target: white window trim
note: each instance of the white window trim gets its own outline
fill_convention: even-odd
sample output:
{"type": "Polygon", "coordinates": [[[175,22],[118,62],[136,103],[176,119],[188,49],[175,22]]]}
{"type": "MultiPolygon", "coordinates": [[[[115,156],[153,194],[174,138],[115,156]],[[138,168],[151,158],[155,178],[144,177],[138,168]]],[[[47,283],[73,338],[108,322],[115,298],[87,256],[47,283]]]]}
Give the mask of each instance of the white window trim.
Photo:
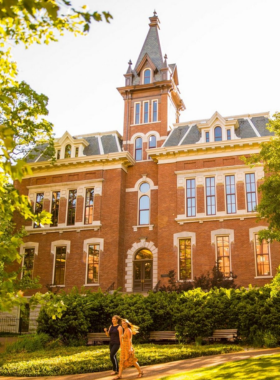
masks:
{"type": "Polygon", "coordinates": [[[142,114],[143,112],[142,119],[143,123],[141,124],[149,124],[150,122],[150,111],[149,113],[150,109],[149,110],[150,106],[150,102],[148,101],[143,101],[143,105],[142,109],[143,107],[142,114]],[[145,104],[148,104],[148,120],[146,123],[145,120],[145,104]]]}
{"type": "Polygon", "coordinates": [[[141,123],[141,102],[135,102],[134,105],[134,121],[133,125],[140,125],[141,123]],[[139,104],[139,123],[136,123],[136,105],[139,104]]]}
{"type": "Polygon", "coordinates": [[[152,225],[151,224],[151,188],[150,184],[146,179],[142,178],[141,182],[139,183],[138,190],[138,206],[137,211],[138,209],[137,220],[137,227],[148,226],[152,225]],[[140,198],[143,196],[148,196],[149,200],[149,222],[146,224],[140,224],[140,198]],[[149,185],[149,189],[148,191],[144,193],[140,191],[140,186],[144,183],[148,183],[149,185]]]}
{"type": "Polygon", "coordinates": [[[84,254],[86,258],[86,263],[85,278],[85,282],[84,286],[99,286],[100,284],[99,278],[100,273],[100,269],[101,253],[104,249],[104,239],[102,238],[92,238],[84,240],[83,248],[84,254]],[[98,244],[99,246],[99,265],[98,278],[98,282],[93,284],[87,284],[88,264],[88,249],[89,245],[96,245],[98,244]]]}
{"type": "MultiPolygon", "coordinates": [[[[191,177],[187,178],[186,176],[185,181],[185,213],[186,218],[196,218],[197,216],[197,184],[196,177],[191,177]],[[187,213],[187,180],[192,180],[192,178],[195,182],[195,216],[188,216],[187,213]]],[[[206,189],[205,190],[206,192],[206,189]]]]}
{"type": "Polygon", "coordinates": [[[256,206],[258,206],[258,195],[257,180],[257,176],[255,171],[249,172],[245,171],[244,174],[244,180],[245,196],[246,209],[246,213],[251,214],[257,212],[255,211],[248,211],[247,193],[246,182],[246,174],[254,174],[255,180],[255,186],[256,192],[255,190],[256,196],[256,206]]]}
{"type": "Polygon", "coordinates": [[[204,199],[204,203],[205,203],[204,207],[205,211],[205,215],[206,217],[210,217],[217,216],[217,180],[216,175],[206,175],[204,178],[204,192],[205,190],[204,199]],[[207,193],[206,188],[207,190],[206,182],[207,178],[214,178],[215,183],[214,188],[215,186],[215,214],[207,214],[207,193]]]}
{"type": "Polygon", "coordinates": [[[152,115],[151,118],[151,123],[158,122],[159,119],[158,116],[159,111],[158,104],[159,106],[158,99],[152,99],[152,108],[151,112],[152,110],[151,115],[152,115]],[[158,119],[154,120],[153,119],[154,110],[153,112],[154,103],[157,103],[157,118],[158,119]]]}
{"type": "MultiPolygon", "coordinates": [[[[66,254],[65,271],[65,275],[66,277],[66,273],[67,255],[71,254],[70,253],[70,248],[71,244],[70,240],[56,240],[58,241],[53,241],[51,244],[51,254],[53,254],[53,261],[52,280],[52,286],[57,287],[65,287],[65,283],[64,285],[54,285],[55,266],[56,252],[56,248],[60,246],[66,246],[66,254]]],[[[64,278],[64,283],[65,281],[65,277],[64,278]]]]}
{"type": "Polygon", "coordinates": [[[143,158],[143,145],[144,141],[142,136],[140,135],[136,135],[134,141],[134,158],[136,162],[143,161],[144,161],[143,158]],[[136,140],[139,138],[143,139],[142,140],[142,160],[136,160],[136,140]]]}
{"type": "Polygon", "coordinates": [[[25,258],[25,249],[32,248],[34,248],[34,257],[33,266],[33,270],[34,272],[35,259],[35,255],[39,255],[38,254],[39,243],[37,242],[26,242],[28,243],[23,243],[20,247],[20,254],[22,258],[21,273],[21,279],[23,276],[23,270],[25,258]]]}
{"type": "Polygon", "coordinates": [[[185,281],[189,282],[193,281],[193,246],[196,246],[196,233],[187,231],[184,231],[179,233],[173,234],[173,244],[175,248],[177,251],[177,280],[180,282],[184,282],[184,280],[180,280],[180,259],[179,248],[180,248],[179,244],[179,240],[187,239],[191,239],[191,279],[185,281]]]}
{"type": "Polygon", "coordinates": [[[153,83],[153,74],[151,69],[150,68],[146,68],[143,70],[142,79],[142,84],[146,84],[144,83],[145,73],[146,71],[150,71],[150,82],[149,84],[153,83]]]}

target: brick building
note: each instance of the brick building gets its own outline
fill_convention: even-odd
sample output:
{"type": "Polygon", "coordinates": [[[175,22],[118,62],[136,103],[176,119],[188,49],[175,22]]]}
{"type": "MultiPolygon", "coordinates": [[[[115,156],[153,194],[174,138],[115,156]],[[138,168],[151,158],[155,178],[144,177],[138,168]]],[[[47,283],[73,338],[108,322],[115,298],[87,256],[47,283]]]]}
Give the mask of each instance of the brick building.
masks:
{"type": "Polygon", "coordinates": [[[179,122],[179,117],[185,106],[178,87],[179,83],[177,65],[167,63],[167,56],[162,55],[159,37],[159,19],[155,13],[150,19],[149,30],[134,69],[130,61],[125,77],[125,86],[117,88],[124,101],[124,113],[123,136],[115,131],[72,136],[67,132],[55,142],[57,160],[54,165],[41,154],[28,161],[34,175],[25,177],[18,187],[22,193],[28,195],[37,213],[44,209],[52,213],[53,224],[42,227],[30,223],[25,226],[28,234],[21,249],[24,266],[36,276],[40,276],[43,292],[52,287],[63,287],[67,292],[74,286],[89,288],[94,291],[120,288],[125,292],[145,292],[155,287],[159,281],[166,281],[166,276],[171,269],[175,270],[178,281],[192,281],[194,277],[211,270],[217,260],[223,272],[230,277],[232,271],[238,276],[236,282],[241,285],[263,285],[271,280],[280,262],[279,244],[258,243],[258,230],[265,228],[265,223],[256,221],[255,207],[259,201],[257,189],[264,174],[262,166],[251,168],[242,162],[242,157],[259,151],[260,143],[270,138],[270,132],[266,129],[269,113],[223,117],[217,112],[207,120],[179,122]]]}

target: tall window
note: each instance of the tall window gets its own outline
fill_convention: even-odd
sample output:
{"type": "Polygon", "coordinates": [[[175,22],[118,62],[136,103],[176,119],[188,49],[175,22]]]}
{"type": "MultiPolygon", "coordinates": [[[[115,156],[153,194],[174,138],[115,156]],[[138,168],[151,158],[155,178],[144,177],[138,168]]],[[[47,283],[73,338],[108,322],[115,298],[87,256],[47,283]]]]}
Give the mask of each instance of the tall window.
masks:
{"type": "Polygon", "coordinates": [[[217,260],[219,267],[220,271],[226,276],[230,276],[230,261],[229,240],[229,236],[218,236],[216,237],[217,251],[217,260]]]}
{"type": "Polygon", "coordinates": [[[85,204],[85,210],[84,223],[87,224],[92,224],[93,218],[93,212],[94,194],[94,188],[88,188],[90,189],[86,189],[85,204]]]}
{"type": "Polygon", "coordinates": [[[59,150],[57,150],[57,159],[60,159],[61,151],[59,150]]]}
{"type": "Polygon", "coordinates": [[[54,227],[58,225],[59,206],[60,195],[60,191],[54,191],[52,194],[52,205],[51,209],[52,219],[52,224],[49,225],[52,227],[54,227]]]}
{"type": "Polygon", "coordinates": [[[234,175],[230,175],[225,177],[226,181],[226,199],[227,209],[227,213],[230,214],[236,213],[236,202],[235,177],[234,175]]]}
{"type": "Polygon", "coordinates": [[[99,244],[92,244],[88,246],[87,270],[87,284],[94,284],[99,282],[99,250],[100,252],[99,244]]]}
{"type": "Polygon", "coordinates": [[[70,158],[71,156],[71,145],[69,144],[67,145],[66,145],[65,149],[65,153],[64,157],[66,158],[70,158]]]}
{"type": "Polygon", "coordinates": [[[250,212],[251,212],[255,211],[256,205],[256,192],[255,177],[255,173],[245,174],[246,188],[247,207],[247,211],[250,212]]]}
{"type": "Polygon", "coordinates": [[[209,142],[210,141],[209,132],[206,132],[205,135],[206,142],[209,142]]]}
{"type": "Polygon", "coordinates": [[[144,123],[148,123],[149,121],[149,102],[144,102],[144,116],[143,114],[144,123]]]}
{"type": "Polygon", "coordinates": [[[215,196],[216,198],[215,191],[215,178],[213,177],[210,177],[206,178],[206,205],[207,215],[215,215],[216,213],[216,203],[215,196]]]}
{"type": "Polygon", "coordinates": [[[260,244],[257,233],[255,236],[255,252],[256,260],[257,276],[267,276],[271,275],[270,264],[270,250],[269,243],[264,239],[260,244]]]}
{"type": "Polygon", "coordinates": [[[60,247],[56,247],[55,265],[54,272],[54,284],[57,285],[64,285],[65,283],[65,276],[66,256],[66,246],[62,246],[60,247]]]}
{"type": "Polygon", "coordinates": [[[156,148],[156,137],[153,135],[149,137],[149,148],[156,148]]]}
{"type": "Polygon", "coordinates": [[[33,278],[33,273],[34,259],[35,249],[33,248],[25,248],[25,250],[23,260],[23,266],[22,277],[27,276],[31,278],[33,278]]]}
{"type": "Polygon", "coordinates": [[[148,84],[151,83],[151,71],[152,70],[148,69],[144,71],[144,84],[148,84]]]}
{"type": "Polygon", "coordinates": [[[231,130],[229,129],[227,129],[227,140],[231,140],[231,130]]]}
{"type": "Polygon", "coordinates": [[[140,124],[140,103],[136,103],[135,106],[135,124],[140,124]]]}
{"type": "Polygon", "coordinates": [[[196,214],[196,196],[195,179],[187,179],[186,183],[186,187],[187,205],[187,216],[195,216],[196,214]]]}
{"type": "MultiPolygon", "coordinates": [[[[42,212],[43,208],[44,193],[37,193],[36,195],[35,212],[36,215],[40,214],[42,212]]],[[[34,228],[40,228],[41,226],[35,222],[34,224],[34,228]]]]}
{"type": "Polygon", "coordinates": [[[77,190],[71,190],[69,191],[68,206],[67,224],[68,225],[74,225],[75,223],[76,206],[76,202],[77,190]]]}
{"type": "Polygon", "coordinates": [[[79,149],[77,146],[75,149],[75,157],[78,157],[79,155],[79,149]]]}
{"type": "Polygon", "coordinates": [[[142,160],[142,139],[143,138],[139,137],[135,140],[135,160],[138,161],[142,160]]]}
{"type": "Polygon", "coordinates": [[[150,185],[146,182],[145,182],[140,185],[139,191],[140,195],[139,202],[139,225],[145,225],[150,223],[150,185]]]}
{"type": "Polygon", "coordinates": [[[191,279],[191,240],[190,238],[188,239],[180,239],[179,242],[179,278],[180,280],[184,280],[191,279]]]}
{"type": "Polygon", "coordinates": [[[215,128],[214,131],[214,140],[217,141],[222,141],[222,131],[221,126],[220,128],[219,126],[215,128]]]}
{"type": "Polygon", "coordinates": [[[153,122],[154,122],[158,121],[158,102],[157,100],[152,102],[153,110],[153,122]]]}

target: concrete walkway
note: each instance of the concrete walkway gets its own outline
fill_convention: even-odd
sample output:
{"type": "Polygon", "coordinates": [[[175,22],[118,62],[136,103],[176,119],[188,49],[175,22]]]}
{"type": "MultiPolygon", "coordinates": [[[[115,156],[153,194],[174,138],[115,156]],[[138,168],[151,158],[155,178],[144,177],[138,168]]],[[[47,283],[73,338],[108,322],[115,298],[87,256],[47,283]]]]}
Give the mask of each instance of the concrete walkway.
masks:
{"type": "MultiPolygon", "coordinates": [[[[280,348],[276,349],[272,349],[252,350],[235,353],[216,355],[184,360],[148,366],[143,366],[144,375],[143,379],[150,380],[157,380],[165,376],[196,369],[204,367],[208,367],[230,362],[247,359],[254,357],[267,355],[280,354],[280,348]]],[[[113,376],[110,376],[111,371],[107,371],[103,372],[99,372],[75,375],[40,377],[0,377],[0,380],[29,380],[33,379],[42,380],[99,380],[99,379],[106,380],[112,380],[113,376]]],[[[130,380],[137,378],[137,372],[135,368],[128,368],[123,374],[123,379],[130,380]]]]}

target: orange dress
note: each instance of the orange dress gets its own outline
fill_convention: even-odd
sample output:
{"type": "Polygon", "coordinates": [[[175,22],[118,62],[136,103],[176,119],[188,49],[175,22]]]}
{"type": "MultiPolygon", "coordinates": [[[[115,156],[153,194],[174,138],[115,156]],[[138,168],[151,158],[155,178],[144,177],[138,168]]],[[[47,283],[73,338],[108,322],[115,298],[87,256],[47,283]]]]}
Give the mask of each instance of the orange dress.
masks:
{"type": "Polygon", "coordinates": [[[123,367],[123,369],[133,366],[138,360],[134,355],[134,350],[132,346],[132,352],[129,352],[130,345],[129,343],[130,339],[128,333],[127,335],[127,331],[125,331],[123,336],[122,339],[121,347],[120,360],[119,364],[123,367]]]}

